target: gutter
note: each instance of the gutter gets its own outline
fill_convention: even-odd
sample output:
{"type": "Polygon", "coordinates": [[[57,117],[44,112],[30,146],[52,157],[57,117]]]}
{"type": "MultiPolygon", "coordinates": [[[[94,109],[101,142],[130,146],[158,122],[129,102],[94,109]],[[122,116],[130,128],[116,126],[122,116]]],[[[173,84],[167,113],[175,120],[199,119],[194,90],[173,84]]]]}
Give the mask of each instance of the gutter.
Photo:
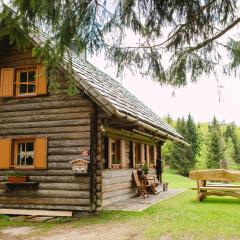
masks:
{"type": "Polygon", "coordinates": [[[115,110],[115,115],[120,118],[124,119],[130,122],[137,123],[138,125],[143,127],[153,132],[155,132],[155,135],[160,135],[167,139],[183,144],[189,147],[190,145],[190,144],[186,142],[179,138],[173,136],[160,130],[145,123],[139,120],[125,114],[124,114],[117,110],[115,110]]]}

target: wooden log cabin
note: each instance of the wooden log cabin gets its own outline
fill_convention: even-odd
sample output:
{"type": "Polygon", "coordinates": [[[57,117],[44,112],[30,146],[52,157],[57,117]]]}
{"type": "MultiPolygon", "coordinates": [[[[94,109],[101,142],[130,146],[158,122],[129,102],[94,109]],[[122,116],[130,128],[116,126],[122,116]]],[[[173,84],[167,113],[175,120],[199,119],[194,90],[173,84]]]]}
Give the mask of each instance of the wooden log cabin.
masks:
{"type": "MultiPolygon", "coordinates": [[[[8,36],[0,38],[0,159],[0,209],[7,209],[65,210],[77,212],[92,212],[99,211],[107,204],[132,197],[136,192],[132,182],[132,170],[145,163],[151,168],[150,172],[155,175],[161,180],[161,147],[166,139],[183,142],[182,136],[164,122],[152,111],[119,83],[101,71],[84,59],[72,53],[72,64],[74,75],[79,91],[78,95],[71,97],[66,94],[66,69],[60,65],[57,74],[46,76],[42,62],[32,56],[33,47],[45,41],[45,35],[37,31],[26,36],[29,40],[29,46],[24,49],[18,49],[16,43],[10,43],[8,36]],[[29,178],[27,184],[17,184],[9,186],[6,181],[6,173],[11,174],[21,173],[29,178]],[[72,171],[71,160],[82,159],[89,161],[87,173],[76,174],[72,171]],[[55,93],[48,91],[49,77],[58,78],[60,83],[59,91],[55,93]]],[[[65,62],[69,61],[66,56],[65,62]]]]}

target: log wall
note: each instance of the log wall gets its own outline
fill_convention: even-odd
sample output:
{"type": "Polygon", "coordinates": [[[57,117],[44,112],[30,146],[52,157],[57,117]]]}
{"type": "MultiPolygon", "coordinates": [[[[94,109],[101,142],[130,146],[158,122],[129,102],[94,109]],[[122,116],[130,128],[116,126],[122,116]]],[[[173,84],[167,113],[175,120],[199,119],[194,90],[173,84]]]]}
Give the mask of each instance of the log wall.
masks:
{"type": "MultiPolygon", "coordinates": [[[[0,208],[11,208],[56,209],[67,210],[89,210],[90,202],[90,178],[88,175],[76,176],[73,175],[69,161],[80,158],[80,151],[85,150],[90,151],[90,133],[91,113],[92,103],[85,95],[80,93],[79,96],[71,97],[63,94],[50,94],[42,96],[23,98],[16,98],[0,99],[0,139],[5,138],[10,138],[14,139],[22,137],[47,137],[48,141],[48,147],[47,170],[24,170],[24,173],[29,177],[31,182],[38,182],[39,186],[37,190],[21,189],[6,191],[4,183],[7,179],[4,175],[6,171],[0,171],[0,208]]],[[[25,51],[18,51],[15,46],[1,47],[6,51],[0,51],[0,69],[4,67],[20,67],[37,63],[36,59],[32,57],[31,48],[25,51]]],[[[16,172],[15,170],[10,170],[16,172]]]]}

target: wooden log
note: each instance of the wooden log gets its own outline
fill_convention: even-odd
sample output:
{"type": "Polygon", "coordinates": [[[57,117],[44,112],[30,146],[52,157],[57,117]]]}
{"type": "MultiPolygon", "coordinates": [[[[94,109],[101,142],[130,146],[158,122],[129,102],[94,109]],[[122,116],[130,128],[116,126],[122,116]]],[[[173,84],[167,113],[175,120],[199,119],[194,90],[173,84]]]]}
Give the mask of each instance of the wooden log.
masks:
{"type": "Polygon", "coordinates": [[[121,183],[132,182],[132,176],[127,176],[123,178],[114,178],[106,179],[106,178],[101,181],[103,181],[103,185],[110,185],[117,184],[121,183]]]}
{"type": "Polygon", "coordinates": [[[21,124],[19,123],[29,122],[33,124],[32,128],[33,127],[35,126],[34,123],[39,123],[46,124],[46,122],[51,121],[53,121],[50,123],[56,125],[54,126],[59,126],[57,120],[59,121],[63,121],[78,120],[83,121],[83,119],[90,119],[89,117],[89,113],[85,112],[78,112],[76,113],[54,114],[42,115],[38,115],[24,116],[12,117],[0,118],[0,123],[2,128],[7,128],[7,126],[14,126],[20,128],[21,128],[21,124]]]}
{"type": "Polygon", "coordinates": [[[129,189],[133,187],[133,183],[131,182],[125,182],[127,183],[122,183],[111,185],[104,185],[102,190],[103,192],[104,193],[109,192],[116,191],[124,189],[129,189]]]}
{"type": "MultiPolygon", "coordinates": [[[[51,162],[67,162],[78,159],[83,159],[83,157],[79,154],[73,154],[75,155],[70,154],[72,155],[50,155],[48,156],[48,160],[49,164],[51,162]]],[[[84,157],[84,159],[90,160],[89,159],[89,157],[84,157]]]]}
{"type": "Polygon", "coordinates": [[[206,180],[225,181],[240,181],[240,171],[234,170],[236,171],[231,170],[219,169],[213,169],[211,170],[205,170],[191,171],[189,177],[191,178],[189,179],[197,180],[197,177],[202,180],[206,180]]]}
{"type": "MultiPolygon", "coordinates": [[[[90,119],[79,119],[77,120],[68,120],[50,121],[31,122],[29,122],[27,123],[27,127],[30,128],[35,128],[52,127],[56,127],[75,126],[88,126],[90,122],[90,119]]],[[[21,122],[19,123],[1,124],[0,127],[1,131],[3,129],[8,129],[12,128],[17,129],[26,128],[26,123],[22,123],[21,122]]],[[[19,119],[20,121],[22,120],[20,119],[19,119]]]]}
{"type": "Polygon", "coordinates": [[[33,128],[29,128],[15,129],[17,128],[11,129],[0,129],[0,135],[4,136],[5,135],[13,135],[19,134],[17,135],[36,134],[61,133],[69,133],[84,132],[88,132],[89,130],[89,126],[68,126],[66,127],[55,127],[33,128]]]}
{"type": "Polygon", "coordinates": [[[89,151],[89,146],[88,148],[84,147],[49,147],[48,149],[48,153],[53,155],[57,154],[55,155],[69,155],[67,154],[75,155],[79,154],[81,151],[85,151],[85,150],[89,151]]]}
{"type": "Polygon", "coordinates": [[[52,108],[49,113],[49,109],[47,109],[41,110],[43,109],[36,110],[20,111],[6,112],[2,112],[0,115],[0,120],[3,121],[7,118],[9,119],[13,118],[13,122],[17,120],[18,120],[19,117],[26,117],[26,118],[30,116],[30,117],[35,116],[42,116],[42,120],[43,119],[49,115],[56,115],[54,116],[63,115],[68,116],[68,114],[82,113],[88,115],[89,111],[89,106],[84,106],[82,107],[74,107],[56,108],[52,108]]]}
{"type": "Polygon", "coordinates": [[[84,191],[84,190],[86,191],[90,189],[90,183],[58,183],[42,183],[40,184],[39,185],[39,190],[53,190],[51,189],[58,190],[69,190],[84,191]]]}
{"type": "MultiPolygon", "coordinates": [[[[78,140],[85,139],[85,140],[90,138],[90,132],[69,132],[71,133],[65,132],[67,133],[35,133],[31,134],[31,137],[36,137],[34,138],[41,137],[45,137],[49,139],[47,140],[78,140]]],[[[29,138],[29,134],[10,134],[6,136],[9,138],[29,138]]],[[[5,136],[1,136],[0,134],[0,139],[5,138],[5,136]]]]}
{"type": "Polygon", "coordinates": [[[52,163],[48,163],[48,169],[55,170],[57,169],[62,170],[60,169],[68,170],[72,169],[72,167],[70,163],[68,161],[67,163],[63,162],[56,162],[58,163],[50,162],[52,163]]]}
{"type": "MultiPolygon", "coordinates": [[[[85,98],[79,95],[77,96],[70,96],[66,94],[62,94],[60,95],[56,95],[38,96],[22,98],[13,98],[6,100],[8,101],[4,100],[2,101],[2,105],[9,106],[14,105],[18,105],[19,103],[23,104],[36,103],[40,104],[41,103],[50,103],[50,104],[54,102],[67,102],[76,101],[80,102],[87,103],[88,107],[90,102],[85,98]]],[[[1,102],[0,105],[1,107],[1,102]]]]}
{"type": "MultiPolygon", "coordinates": [[[[89,183],[89,176],[85,175],[87,176],[29,176],[29,181],[32,182],[49,183],[89,183]]],[[[2,176],[0,176],[0,182],[2,182],[6,181],[6,177],[2,176]]]]}
{"type": "MultiPolygon", "coordinates": [[[[66,170],[62,169],[56,170],[52,170],[46,169],[48,170],[24,170],[24,174],[27,176],[72,176],[74,175],[72,171],[73,170],[66,170]]],[[[16,173],[23,174],[23,171],[21,170],[10,170],[12,171],[7,170],[5,171],[0,171],[0,176],[4,176],[4,175],[6,172],[11,173],[16,173]]]]}
{"type": "Polygon", "coordinates": [[[51,147],[78,147],[82,146],[86,147],[90,147],[90,141],[88,140],[51,140],[53,141],[49,141],[48,146],[51,147]]]}
{"type": "Polygon", "coordinates": [[[23,198],[27,197],[42,198],[74,198],[85,199],[89,199],[89,191],[82,191],[62,190],[23,190],[25,189],[12,190],[9,192],[3,189],[0,189],[0,197],[4,197],[3,196],[11,198],[14,197],[23,198]]]}
{"type": "Polygon", "coordinates": [[[0,214],[15,215],[19,215],[36,216],[46,216],[63,217],[72,217],[72,212],[68,211],[54,211],[38,210],[34,210],[16,209],[0,209],[0,214]]]}
{"type": "Polygon", "coordinates": [[[130,188],[129,189],[125,189],[109,192],[102,193],[104,194],[102,196],[103,200],[104,200],[113,198],[127,194],[131,194],[133,195],[135,194],[135,190],[130,188]]]}
{"type": "Polygon", "coordinates": [[[1,106],[0,107],[0,113],[5,112],[21,111],[32,110],[39,110],[57,108],[73,107],[88,106],[89,104],[90,103],[86,100],[78,101],[80,100],[71,100],[67,101],[58,101],[53,104],[53,102],[52,101],[48,102],[43,102],[38,104],[34,103],[18,104],[14,105],[10,105],[8,106],[4,101],[5,104],[1,106]]]}
{"type": "Polygon", "coordinates": [[[0,204],[1,209],[2,208],[6,208],[25,209],[42,209],[59,210],[65,210],[82,211],[89,211],[89,206],[79,206],[61,205],[39,205],[21,204],[10,204],[4,203],[6,204],[0,204]]]}
{"type": "Polygon", "coordinates": [[[20,204],[39,205],[67,205],[80,206],[80,205],[84,206],[88,206],[90,202],[89,199],[81,199],[57,198],[39,198],[23,197],[25,198],[17,197],[13,197],[9,198],[9,197],[0,196],[0,204],[8,203],[9,204],[20,204]]]}
{"type": "Polygon", "coordinates": [[[107,170],[103,170],[102,175],[103,179],[106,178],[106,179],[113,178],[123,177],[123,178],[127,176],[128,178],[131,177],[132,177],[132,173],[133,169],[105,169],[107,170]]]}
{"type": "Polygon", "coordinates": [[[103,200],[102,205],[103,207],[109,204],[111,204],[115,202],[122,201],[130,198],[134,196],[136,193],[129,193],[119,196],[108,199],[103,200]]]}

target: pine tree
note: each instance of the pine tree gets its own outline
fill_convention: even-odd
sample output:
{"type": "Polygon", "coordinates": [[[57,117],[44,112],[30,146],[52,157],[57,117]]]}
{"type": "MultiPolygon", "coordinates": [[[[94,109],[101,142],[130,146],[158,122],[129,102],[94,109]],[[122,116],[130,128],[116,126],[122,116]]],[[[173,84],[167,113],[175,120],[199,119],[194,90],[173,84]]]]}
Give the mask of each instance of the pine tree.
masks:
{"type": "Polygon", "coordinates": [[[214,117],[210,126],[209,127],[209,133],[208,146],[207,163],[207,167],[210,168],[219,168],[220,166],[220,160],[226,159],[225,158],[225,145],[224,141],[223,136],[220,125],[215,116],[214,117]]]}
{"type": "Polygon", "coordinates": [[[240,144],[237,137],[236,131],[236,127],[235,123],[232,123],[228,124],[225,132],[224,133],[224,137],[226,142],[229,141],[229,137],[231,139],[233,146],[234,151],[233,152],[233,160],[238,164],[240,164],[240,144]]]}
{"type": "Polygon", "coordinates": [[[186,135],[184,136],[186,141],[191,145],[192,155],[193,155],[192,158],[195,162],[200,149],[200,145],[199,138],[196,125],[191,115],[189,113],[188,118],[186,124],[186,135]]]}
{"type": "Polygon", "coordinates": [[[185,139],[190,145],[190,147],[188,147],[182,144],[174,143],[172,149],[170,162],[172,167],[176,168],[180,174],[186,176],[188,175],[190,170],[195,166],[197,159],[197,155],[199,151],[199,144],[197,131],[196,126],[190,113],[186,122],[184,118],[178,119],[176,125],[176,129],[185,139]]]}

